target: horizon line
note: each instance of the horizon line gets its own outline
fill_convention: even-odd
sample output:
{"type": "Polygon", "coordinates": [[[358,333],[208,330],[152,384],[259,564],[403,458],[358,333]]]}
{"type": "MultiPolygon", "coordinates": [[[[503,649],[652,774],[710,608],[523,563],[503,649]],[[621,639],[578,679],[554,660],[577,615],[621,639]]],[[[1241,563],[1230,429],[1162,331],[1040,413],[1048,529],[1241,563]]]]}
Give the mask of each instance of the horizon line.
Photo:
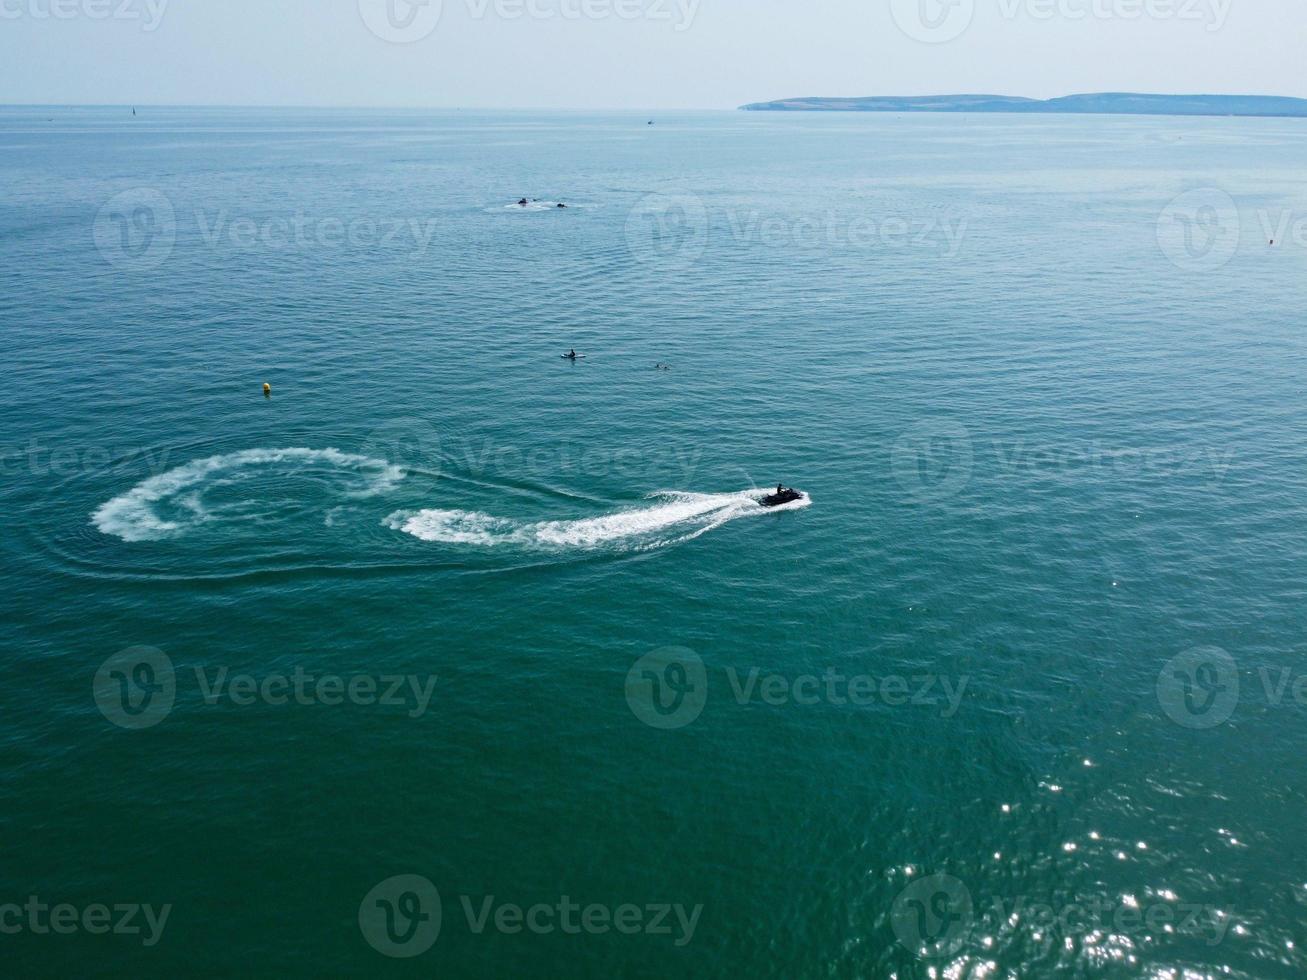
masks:
{"type": "Polygon", "coordinates": [[[985,96],[1023,99],[1035,102],[1045,102],[1085,95],[1135,95],[1173,98],[1190,97],[1231,97],[1305,100],[1303,96],[1241,92],[1145,92],[1118,89],[1077,92],[1046,97],[983,92],[931,92],[907,95],[809,96],[788,96],[739,104],[715,106],[635,106],[537,106],[397,104],[303,103],[167,102],[0,102],[0,108],[25,109],[99,109],[103,108],[291,110],[418,111],[587,112],[638,113],[674,112],[735,112],[746,106],[815,99],[831,100],[932,98],[985,96]]]}
{"type": "Polygon", "coordinates": [[[733,111],[737,106],[607,107],[569,106],[565,107],[527,106],[392,104],[312,104],[292,103],[112,102],[0,102],[0,108],[155,108],[159,109],[180,108],[242,109],[403,110],[444,111],[538,111],[583,112],[621,112],[644,113],[654,112],[733,111]]]}

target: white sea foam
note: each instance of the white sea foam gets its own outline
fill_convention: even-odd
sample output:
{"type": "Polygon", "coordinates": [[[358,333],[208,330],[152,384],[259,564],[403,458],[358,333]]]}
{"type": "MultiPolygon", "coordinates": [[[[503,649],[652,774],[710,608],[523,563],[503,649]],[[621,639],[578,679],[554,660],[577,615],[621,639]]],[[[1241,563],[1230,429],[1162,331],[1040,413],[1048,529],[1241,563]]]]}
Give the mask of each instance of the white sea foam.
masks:
{"type": "Polygon", "coordinates": [[[722,494],[664,492],[652,495],[658,502],[647,506],[621,510],[602,516],[568,521],[520,522],[471,511],[443,509],[395,512],[384,521],[387,526],[427,542],[487,547],[508,546],[548,549],[596,549],[608,546],[637,550],[661,547],[695,538],[737,518],[782,512],[809,506],[810,497],[775,508],[763,508],[759,502],[767,491],[752,490],[722,494]]]}
{"type": "MultiPolygon", "coordinates": [[[[404,478],[404,470],[384,460],[327,449],[288,448],[284,449],[252,449],[198,460],[150,478],[98,508],[91,520],[100,531],[132,542],[174,537],[217,517],[205,504],[204,491],[216,484],[232,484],[250,475],[252,471],[267,468],[289,468],[293,473],[316,468],[345,474],[349,482],[332,491],[344,497],[368,497],[388,491],[404,478]]],[[[227,516],[250,510],[258,501],[247,501],[222,509],[227,516]]]]}

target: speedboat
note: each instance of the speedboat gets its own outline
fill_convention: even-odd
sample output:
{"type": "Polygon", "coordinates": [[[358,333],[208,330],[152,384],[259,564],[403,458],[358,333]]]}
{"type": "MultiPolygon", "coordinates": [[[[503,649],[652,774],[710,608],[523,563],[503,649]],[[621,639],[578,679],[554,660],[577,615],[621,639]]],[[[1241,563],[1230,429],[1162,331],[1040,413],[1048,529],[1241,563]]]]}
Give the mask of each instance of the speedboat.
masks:
{"type": "Polygon", "coordinates": [[[775,507],[805,499],[805,493],[792,488],[786,488],[782,486],[774,493],[763,498],[759,503],[764,507],[775,507]]]}

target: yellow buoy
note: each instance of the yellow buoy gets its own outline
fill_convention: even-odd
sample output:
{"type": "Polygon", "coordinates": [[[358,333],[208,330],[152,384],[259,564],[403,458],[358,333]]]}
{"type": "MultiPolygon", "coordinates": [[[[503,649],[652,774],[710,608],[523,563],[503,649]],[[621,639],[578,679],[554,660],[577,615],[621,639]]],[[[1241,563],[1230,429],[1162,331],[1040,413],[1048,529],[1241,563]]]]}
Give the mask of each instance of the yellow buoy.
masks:
{"type": "Polygon", "coordinates": [[[272,392],[271,384],[265,383],[263,386],[263,392],[266,397],[270,397],[272,392]]]}

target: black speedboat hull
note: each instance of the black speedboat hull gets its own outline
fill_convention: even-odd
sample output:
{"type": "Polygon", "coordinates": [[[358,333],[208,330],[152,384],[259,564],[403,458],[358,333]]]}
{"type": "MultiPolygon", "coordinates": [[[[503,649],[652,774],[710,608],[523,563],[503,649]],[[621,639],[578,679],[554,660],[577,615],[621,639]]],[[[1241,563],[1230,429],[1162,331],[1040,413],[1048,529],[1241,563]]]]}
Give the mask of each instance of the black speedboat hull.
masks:
{"type": "Polygon", "coordinates": [[[775,507],[802,500],[806,497],[802,492],[791,489],[787,489],[779,493],[772,494],[763,498],[760,502],[763,507],[775,507]]]}

